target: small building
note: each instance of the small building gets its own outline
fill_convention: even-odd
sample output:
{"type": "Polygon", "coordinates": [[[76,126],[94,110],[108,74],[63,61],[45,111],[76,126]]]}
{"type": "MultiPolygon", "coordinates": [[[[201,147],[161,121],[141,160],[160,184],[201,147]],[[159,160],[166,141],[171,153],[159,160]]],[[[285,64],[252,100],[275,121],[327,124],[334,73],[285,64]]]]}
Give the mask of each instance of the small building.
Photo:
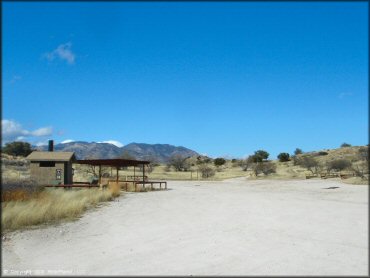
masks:
{"type": "Polygon", "coordinates": [[[76,160],[74,152],[53,152],[53,143],[49,143],[49,151],[35,151],[26,157],[30,162],[30,171],[31,179],[37,183],[41,185],[66,184],[73,184],[73,172],[72,163],[76,160]]]}

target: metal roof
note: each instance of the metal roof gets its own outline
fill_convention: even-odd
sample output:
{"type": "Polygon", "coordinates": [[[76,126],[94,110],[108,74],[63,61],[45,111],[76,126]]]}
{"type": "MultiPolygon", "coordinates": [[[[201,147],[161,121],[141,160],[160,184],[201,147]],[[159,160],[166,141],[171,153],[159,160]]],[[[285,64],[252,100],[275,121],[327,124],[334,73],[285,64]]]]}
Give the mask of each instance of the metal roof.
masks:
{"type": "Polygon", "coordinates": [[[38,151],[33,151],[29,156],[28,154],[27,159],[31,161],[70,161],[70,160],[74,161],[75,159],[75,157],[74,152],[46,152],[38,151]]]}
{"type": "Polygon", "coordinates": [[[88,159],[84,160],[77,160],[76,163],[81,164],[85,164],[98,166],[99,165],[104,166],[119,167],[138,166],[146,164],[150,164],[150,162],[148,161],[133,160],[123,159],[88,159]]]}

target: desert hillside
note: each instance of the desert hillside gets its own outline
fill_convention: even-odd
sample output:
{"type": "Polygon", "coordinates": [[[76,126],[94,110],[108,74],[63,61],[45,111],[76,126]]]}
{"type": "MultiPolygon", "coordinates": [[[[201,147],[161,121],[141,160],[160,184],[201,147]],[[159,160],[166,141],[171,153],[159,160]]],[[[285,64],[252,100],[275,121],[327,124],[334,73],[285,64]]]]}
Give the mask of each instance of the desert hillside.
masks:
{"type": "MultiPolygon", "coordinates": [[[[337,173],[349,173],[351,176],[342,181],[349,183],[358,184],[368,184],[368,165],[367,158],[362,151],[367,150],[367,146],[352,146],[333,149],[327,149],[304,153],[291,157],[289,161],[281,162],[278,160],[269,160],[261,164],[269,163],[271,167],[270,171],[255,171],[254,164],[246,165],[245,160],[239,159],[225,159],[224,164],[216,166],[216,160],[208,157],[196,155],[183,159],[181,167],[176,168],[170,163],[155,163],[145,171],[150,179],[160,180],[221,180],[229,178],[245,176],[250,179],[293,179],[320,178],[320,173],[330,173],[332,178],[336,178],[335,174],[340,175],[337,173]],[[344,169],[330,169],[330,163],[338,160],[345,160],[350,165],[344,169]],[[302,162],[307,158],[318,162],[314,167],[308,167],[302,162]],[[362,177],[355,174],[359,172],[363,173],[362,177]]],[[[19,179],[23,180],[29,178],[29,162],[23,157],[15,157],[5,154],[1,154],[3,179],[19,179]]],[[[94,171],[91,167],[74,164],[75,172],[74,181],[84,181],[93,175],[94,171]]],[[[134,175],[133,169],[129,168],[120,171],[120,175],[125,176],[134,175]]],[[[103,173],[107,176],[114,175],[115,171],[107,167],[103,169],[103,173]]],[[[140,174],[136,169],[136,175],[140,174]]]]}

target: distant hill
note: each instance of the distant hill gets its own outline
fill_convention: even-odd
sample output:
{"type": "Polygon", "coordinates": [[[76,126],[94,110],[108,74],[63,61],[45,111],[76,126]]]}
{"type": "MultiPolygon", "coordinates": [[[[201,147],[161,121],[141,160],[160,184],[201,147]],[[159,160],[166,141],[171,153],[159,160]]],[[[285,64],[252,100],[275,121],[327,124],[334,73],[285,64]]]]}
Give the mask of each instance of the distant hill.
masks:
{"type": "MultiPolygon", "coordinates": [[[[159,162],[166,163],[171,155],[178,154],[187,157],[189,156],[198,155],[198,153],[185,147],[179,146],[179,147],[167,144],[155,144],[135,143],[131,143],[121,148],[109,143],[102,143],[78,141],[73,142],[56,144],[53,149],[56,151],[68,151],[75,152],[77,159],[96,158],[118,158],[124,153],[128,154],[140,160],[151,159],[155,159],[159,162]]],[[[36,149],[46,151],[49,146],[42,146],[40,147],[36,147],[36,149]]]]}
{"type": "Polygon", "coordinates": [[[177,155],[178,154],[184,157],[188,157],[198,155],[198,153],[194,151],[184,147],[180,146],[179,147],[167,144],[155,144],[135,143],[131,143],[121,148],[124,151],[134,156],[138,159],[143,159],[143,160],[152,158],[156,158],[160,162],[167,162],[169,158],[173,155],[177,155]]]}

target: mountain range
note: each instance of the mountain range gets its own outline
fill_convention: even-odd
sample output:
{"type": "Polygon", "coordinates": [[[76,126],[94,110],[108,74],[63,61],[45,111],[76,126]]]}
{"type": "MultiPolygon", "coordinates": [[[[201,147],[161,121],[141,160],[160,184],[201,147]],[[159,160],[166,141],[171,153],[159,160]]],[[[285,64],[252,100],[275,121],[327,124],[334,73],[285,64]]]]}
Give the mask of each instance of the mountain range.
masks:
{"type": "MultiPolygon", "coordinates": [[[[102,143],[77,141],[66,143],[61,143],[54,145],[54,150],[57,151],[74,152],[77,159],[95,158],[100,159],[119,158],[123,156],[127,158],[131,158],[141,160],[154,160],[165,164],[172,155],[180,155],[184,157],[199,155],[198,153],[190,149],[180,146],[175,146],[167,144],[155,144],[135,143],[131,143],[122,147],[117,146],[109,143],[102,143]]],[[[41,151],[47,151],[48,145],[35,148],[41,151]]]]}

